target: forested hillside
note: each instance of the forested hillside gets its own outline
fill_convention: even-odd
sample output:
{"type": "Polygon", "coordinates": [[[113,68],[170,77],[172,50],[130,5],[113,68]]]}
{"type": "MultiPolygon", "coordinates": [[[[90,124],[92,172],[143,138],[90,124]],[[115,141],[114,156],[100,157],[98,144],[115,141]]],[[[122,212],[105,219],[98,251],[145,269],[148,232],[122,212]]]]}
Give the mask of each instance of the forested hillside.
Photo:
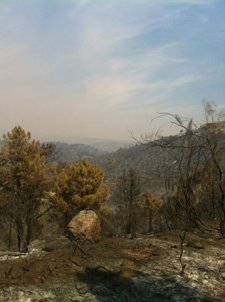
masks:
{"type": "Polygon", "coordinates": [[[104,153],[100,150],[89,145],[83,144],[71,144],[59,142],[54,142],[56,143],[52,143],[54,147],[53,153],[52,154],[51,153],[50,160],[58,162],[62,162],[71,163],[79,161],[83,159],[92,159],[104,153]]]}
{"type": "MultiPolygon", "coordinates": [[[[181,146],[185,135],[182,134],[166,137],[147,142],[145,141],[141,141],[134,146],[129,148],[120,149],[115,152],[101,155],[96,158],[96,163],[100,165],[106,173],[106,176],[109,182],[115,183],[118,176],[122,173],[124,169],[134,169],[139,175],[146,186],[159,194],[165,191],[165,180],[171,180],[171,183],[176,180],[178,173],[178,169],[179,159],[182,155],[182,150],[181,146]]],[[[203,125],[196,133],[200,134],[212,128],[217,130],[219,134],[217,138],[219,140],[219,144],[225,144],[225,130],[224,123],[215,123],[213,124],[203,125]]],[[[197,161],[197,157],[193,159],[192,166],[197,161]]],[[[196,150],[199,148],[196,145],[196,150]]]]}

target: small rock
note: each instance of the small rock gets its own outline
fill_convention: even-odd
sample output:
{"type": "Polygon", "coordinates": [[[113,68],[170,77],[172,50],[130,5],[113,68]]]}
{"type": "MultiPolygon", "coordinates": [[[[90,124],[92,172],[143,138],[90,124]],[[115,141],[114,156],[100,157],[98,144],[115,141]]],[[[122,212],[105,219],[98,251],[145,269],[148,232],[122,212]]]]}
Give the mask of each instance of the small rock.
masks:
{"type": "Polygon", "coordinates": [[[78,283],[77,282],[76,287],[78,291],[81,295],[84,295],[88,292],[88,288],[86,284],[80,283],[78,283]]]}
{"type": "Polygon", "coordinates": [[[225,280],[225,271],[223,272],[221,272],[221,277],[222,275],[223,280],[225,280]]]}
{"type": "Polygon", "coordinates": [[[156,250],[154,251],[153,251],[152,255],[155,256],[160,256],[160,252],[156,250]]]}

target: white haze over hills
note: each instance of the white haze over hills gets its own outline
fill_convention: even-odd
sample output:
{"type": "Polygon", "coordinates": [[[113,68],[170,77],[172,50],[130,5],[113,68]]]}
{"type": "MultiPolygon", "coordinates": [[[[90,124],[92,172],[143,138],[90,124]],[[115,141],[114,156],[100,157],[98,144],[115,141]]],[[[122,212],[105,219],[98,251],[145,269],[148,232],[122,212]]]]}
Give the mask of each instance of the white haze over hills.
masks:
{"type": "Polygon", "coordinates": [[[119,141],[113,140],[107,139],[109,140],[81,138],[71,143],[61,142],[58,141],[52,142],[55,146],[54,150],[50,157],[52,161],[57,161],[71,163],[79,161],[85,159],[91,160],[95,158],[101,157],[102,155],[112,153],[123,149],[123,151],[134,144],[130,141],[119,141]]]}
{"type": "Polygon", "coordinates": [[[112,152],[117,150],[121,148],[126,148],[134,145],[135,144],[134,140],[119,140],[107,139],[95,138],[81,137],[76,139],[76,143],[86,144],[91,146],[101,151],[108,152],[112,152]]]}

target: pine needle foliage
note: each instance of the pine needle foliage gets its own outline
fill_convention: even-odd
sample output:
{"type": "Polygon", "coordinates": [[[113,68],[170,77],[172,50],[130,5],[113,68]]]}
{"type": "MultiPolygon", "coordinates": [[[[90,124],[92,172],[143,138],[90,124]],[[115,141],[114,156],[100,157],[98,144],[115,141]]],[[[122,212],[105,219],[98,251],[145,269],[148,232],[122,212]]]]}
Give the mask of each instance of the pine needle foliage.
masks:
{"type": "Polygon", "coordinates": [[[109,192],[108,186],[104,182],[104,173],[101,168],[85,160],[72,165],[68,165],[62,169],[58,177],[58,185],[56,197],[64,207],[65,212],[75,212],[84,209],[98,209],[106,202],[108,198],[109,192]]]}
{"type": "Polygon", "coordinates": [[[32,228],[35,218],[38,214],[39,206],[40,206],[50,187],[51,182],[49,177],[50,173],[50,169],[46,162],[48,154],[47,149],[42,146],[39,141],[31,139],[31,133],[25,131],[21,126],[16,126],[9,132],[3,136],[3,146],[0,152],[0,207],[2,212],[7,215],[14,224],[17,230],[18,250],[26,249],[30,241],[32,233],[32,228]]]}

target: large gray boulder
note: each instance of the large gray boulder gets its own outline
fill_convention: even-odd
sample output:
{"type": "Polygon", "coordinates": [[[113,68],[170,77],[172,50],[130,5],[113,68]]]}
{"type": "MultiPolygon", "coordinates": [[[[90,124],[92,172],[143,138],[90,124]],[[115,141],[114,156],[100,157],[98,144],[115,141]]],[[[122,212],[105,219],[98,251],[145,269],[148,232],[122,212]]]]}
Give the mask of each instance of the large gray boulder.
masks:
{"type": "Polygon", "coordinates": [[[100,221],[97,215],[94,211],[88,210],[82,210],[74,217],[73,218],[68,225],[68,228],[70,232],[71,232],[75,239],[78,238],[82,238],[90,241],[95,242],[99,241],[101,238],[101,228],[100,221]]]}

